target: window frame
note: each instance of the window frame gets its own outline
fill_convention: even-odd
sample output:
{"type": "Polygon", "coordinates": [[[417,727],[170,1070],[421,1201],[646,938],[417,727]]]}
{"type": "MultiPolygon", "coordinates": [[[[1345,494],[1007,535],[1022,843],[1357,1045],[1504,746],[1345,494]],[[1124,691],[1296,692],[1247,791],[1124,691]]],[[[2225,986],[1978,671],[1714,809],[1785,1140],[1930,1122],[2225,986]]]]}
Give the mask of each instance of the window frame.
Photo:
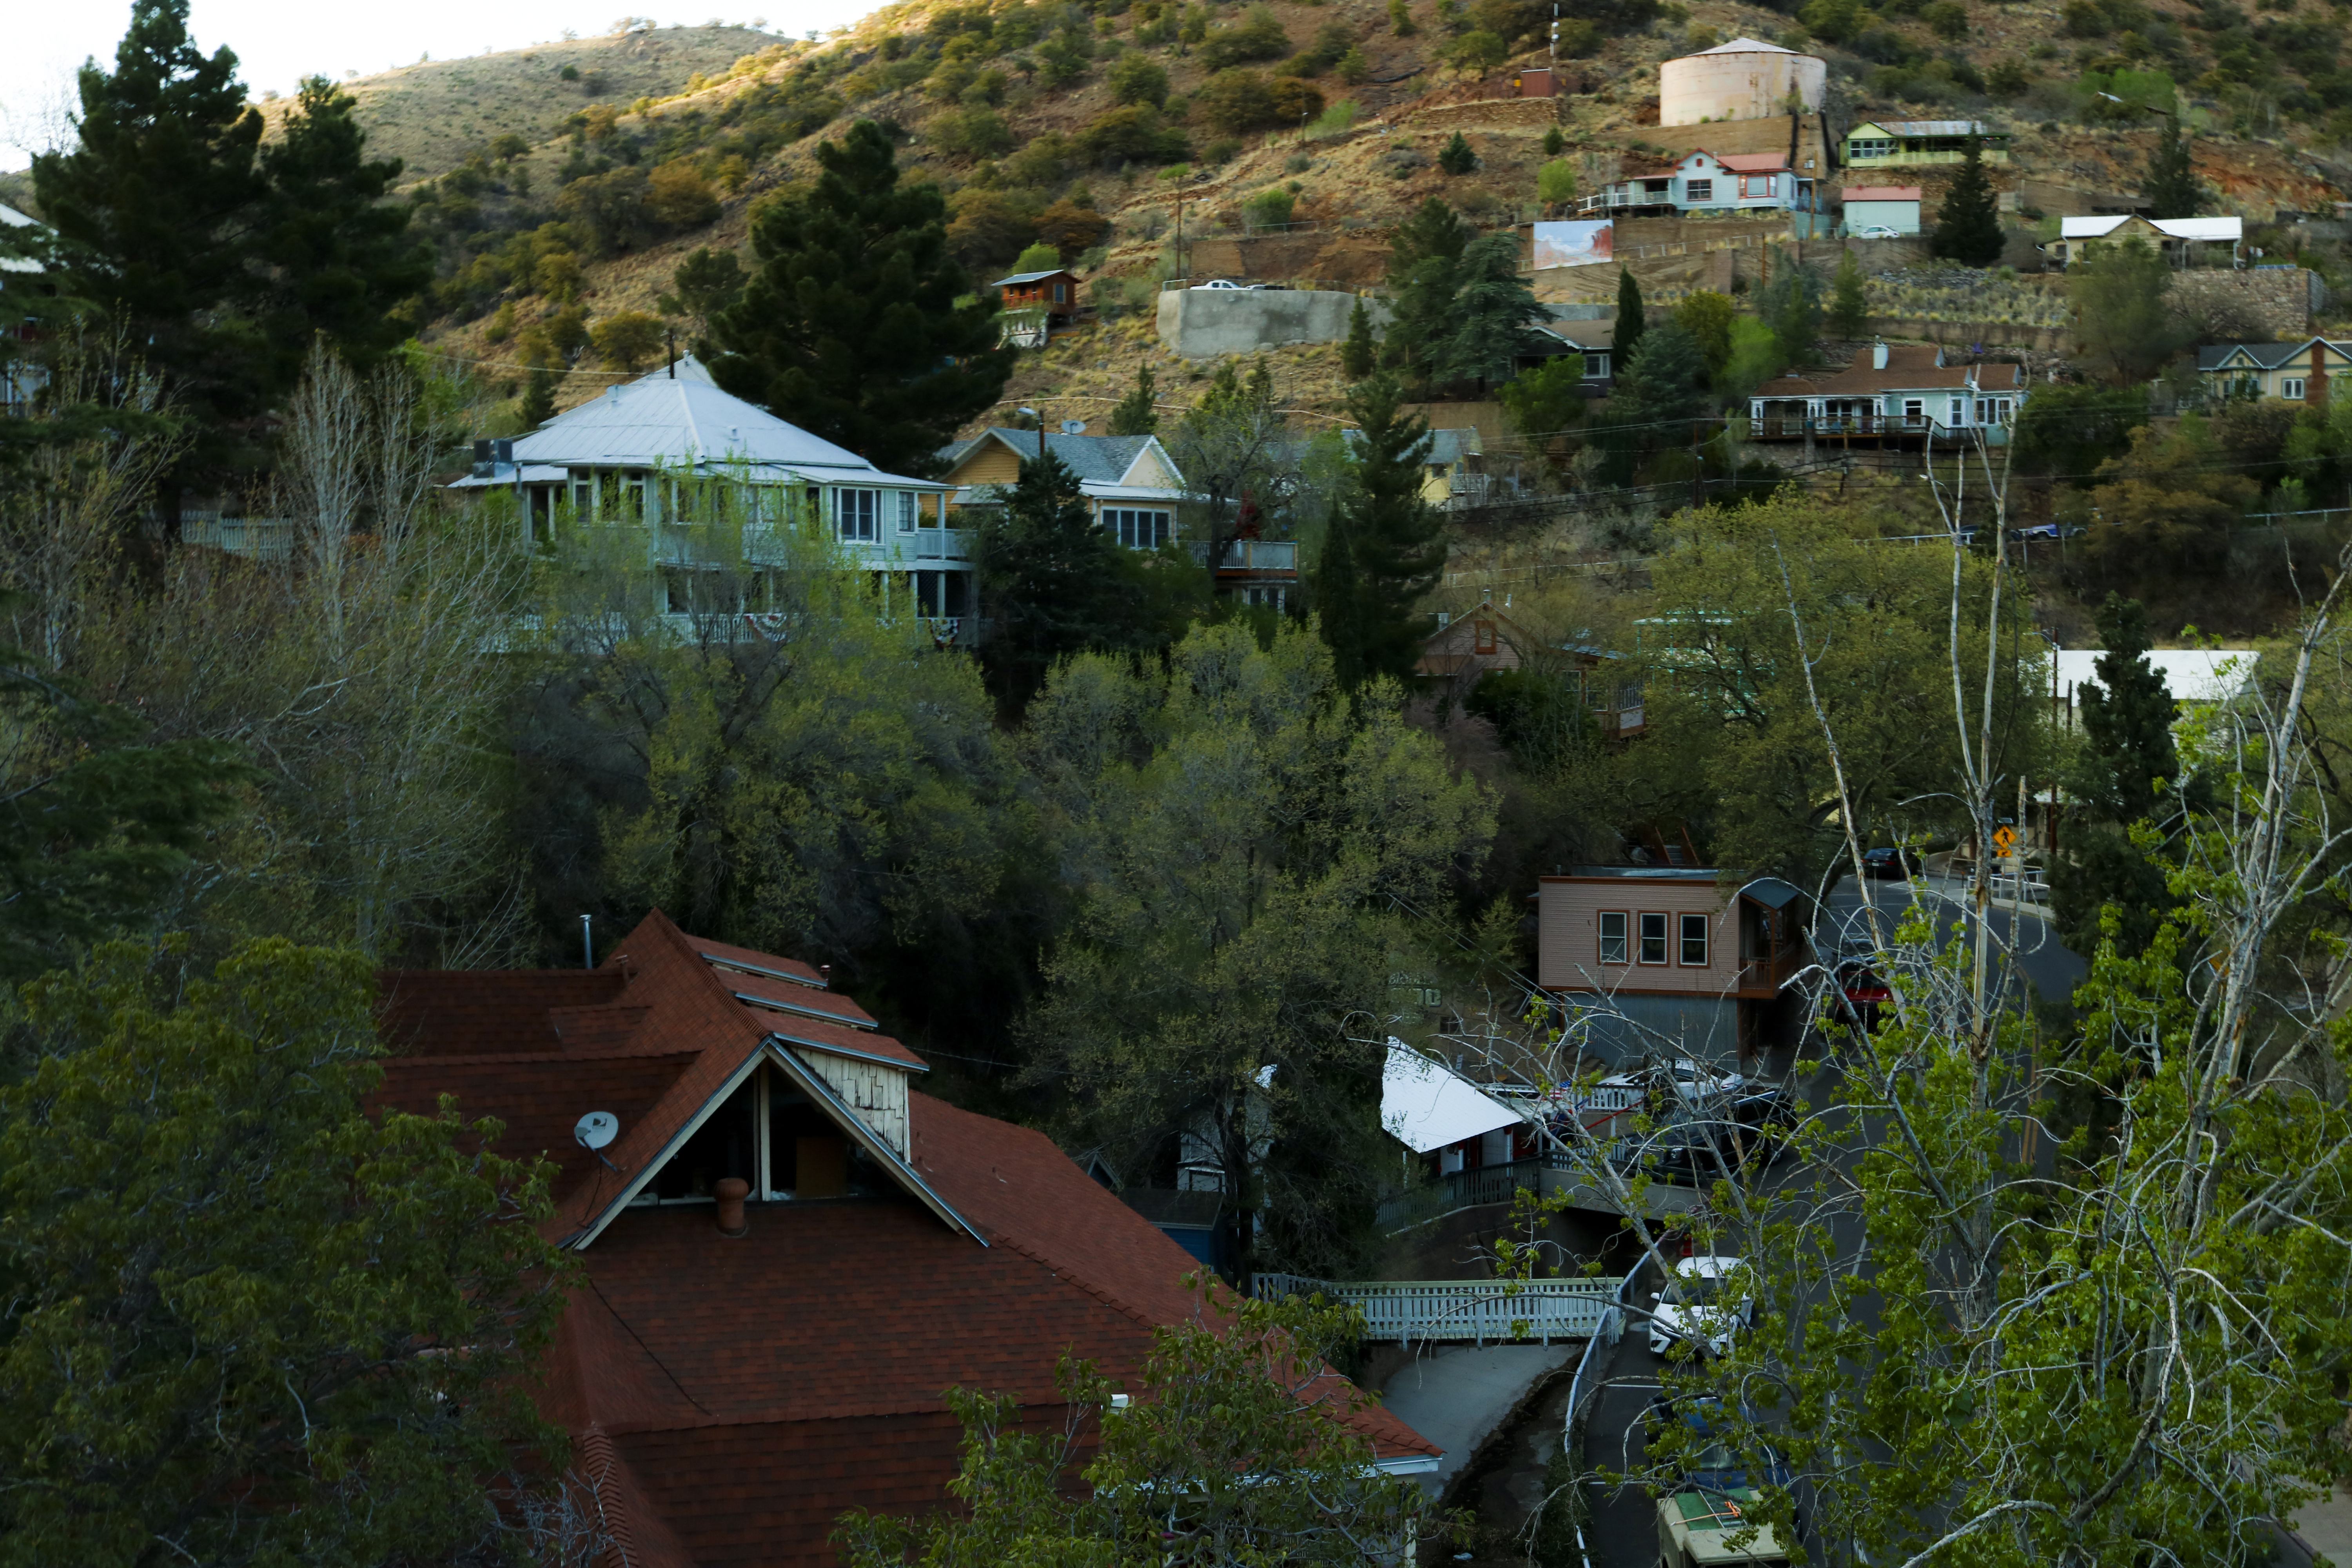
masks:
{"type": "Polygon", "coordinates": [[[1676,966],[1684,968],[1706,968],[1711,966],[1711,935],[1709,917],[1704,914],[1683,911],[1676,916],[1675,950],[1676,966]],[[1700,956],[1695,960],[1690,956],[1694,928],[1697,933],[1696,939],[1700,956]]]}
{"type": "Polygon", "coordinates": [[[881,532],[879,489],[845,486],[835,488],[835,519],[836,536],[844,542],[860,543],[877,543],[881,532]]]}
{"type": "Polygon", "coordinates": [[[1480,655],[1494,655],[1499,651],[1498,627],[1496,622],[1489,619],[1480,619],[1474,622],[1474,652],[1480,655]]]}
{"type": "Polygon", "coordinates": [[[2301,401],[2306,399],[2308,380],[2307,376],[2281,376],[2279,396],[2284,400],[2301,401]]]}
{"type": "Polygon", "coordinates": [[[1637,910],[1636,915],[1634,953],[1636,966],[1671,967],[1670,928],[1671,912],[1661,910],[1637,910]],[[1649,921],[1657,921],[1657,958],[1648,957],[1650,941],[1649,921]]]}
{"type": "Polygon", "coordinates": [[[1714,179],[1710,176],[1706,178],[1685,178],[1685,200],[1691,203],[1714,201],[1713,190],[1714,179]]]}
{"type": "Polygon", "coordinates": [[[1631,914],[1626,910],[1605,910],[1596,911],[1596,945],[1597,962],[1602,965],[1625,966],[1631,963],[1631,914]],[[1615,934],[1616,956],[1610,956],[1612,938],[1606,923],[1612,916],[1619,924],[1615,934]]]}

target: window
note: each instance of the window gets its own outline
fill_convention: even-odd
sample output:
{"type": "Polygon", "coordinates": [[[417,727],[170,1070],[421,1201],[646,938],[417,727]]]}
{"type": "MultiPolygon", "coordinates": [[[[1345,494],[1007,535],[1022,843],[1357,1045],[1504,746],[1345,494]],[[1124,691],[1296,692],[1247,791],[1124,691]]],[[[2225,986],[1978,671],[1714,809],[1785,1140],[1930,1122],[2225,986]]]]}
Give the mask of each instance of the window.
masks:
{"type": "Polygon", "coordinates": [[[2306,379],[2303,377],[2283,377],[2280,382],[2280,397],[2293,401],[2305,399],[2306,393],[2306,379]]]}
{"type": "Polygon", "coordinates": [[[1964,398],[1953,397],[1948,400],[1948,426],[1957,426],[1965,423],[1966,406],[1964,398]]]}
{"type": "Polygon", "coordinates": [[[1771,198],[1777,196],[1777,175],[1766,174],[1762,175],[1744,175],[1740,177],[1740,195],[1744,198],[1771,198]]]}
{"type": "Polygon", "coordinates": [[[1683,966],[1704,967],[1708,964],[1708,917],[1703,914],[1684,913],[1680,916],[1679,961],[1683,966]]]}
{"type": "Polygon", "coordinates": [[[583,470],[575,470],[571,480],[571,502],[576,518],[584,521],[595,516],[596,487],[593,475],[583,470]]]}
{"type": "Polygon", "coordinates": [[[1904,399],[1903,405],[1903,414],[1906,420],[1917,421],[1924,419],[1924,399],[1904,399]]]}
{"type": "Polygon", "coordinates": [[[1598,948],[1599,962],[1604,964],[1623,964],[1627,963],[1628,915],[1622,910],[1600,911],[1597,917],[1599,936],[1598,948]]]}
{"type": "Polygon", "coordinates": [[[901,532],[912,532],[918,526],[920,499],[915,492],[908,491],[893,492],[898,531],[901,532]]]}
{"type": "Polygon", "coordinates": [[[877,537],[879,491],[843,489],[836,491],[836,512],[840,537],[846,541],[874,541],[877,537]]]}
{"type": "Polygon", "coordinates": [[[1585,375],[1586,379],[1607,379],[1610,374],[1610,353],[1605,351],[1588,351],[1584,353],[1585,375]]]}
{"type": "Polygon", "coordinates": [[[1106,508],[1103,511],[1104,526],[1117,537],[1121,545],[1131,549],[1152,550],[1170,542],[1172,536],[1171,514],[1166,511],[1121,508],[1106,508]]]}
{"type": "Polygon", "coordinates": [[[1686,200],[1693,203],[1708,202],[1712,200],[1713,179],[1690,179],[1685,181],[1685,193],[1686,200]]]}
{"type": "Polygon", "coordinates": [[[1895,152],[1895,144],[1893,139],[1855,137],[1849,142],[1849,158],[1853,159],[1891,156],[1895,152]]]}
{"type": "Polygon", "coordinates": [[[1496,624],[1490,620],[1480,620],[1475,623],[1475,651],[1479,654],[1495,654],[1497,650],[1496,624]]]}
{"type": "Polygon", "coordinates": [[[1643,964],[1664,965],[1668,961],[1668,916],[1662,912],[1643,912],[1639,915],[1640,930],[1639,962],[1643,964]]]}

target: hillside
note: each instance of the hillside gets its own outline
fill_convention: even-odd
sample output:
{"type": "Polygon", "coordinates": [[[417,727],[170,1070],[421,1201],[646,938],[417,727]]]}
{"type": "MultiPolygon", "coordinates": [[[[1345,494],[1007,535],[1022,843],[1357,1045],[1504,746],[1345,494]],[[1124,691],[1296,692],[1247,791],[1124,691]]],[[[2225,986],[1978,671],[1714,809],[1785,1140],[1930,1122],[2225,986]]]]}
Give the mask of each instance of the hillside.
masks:
{"type": "MultiPolygon", "coordinates": [[[[1025,364],[1011,396],[1114,397],[1156,343],[1131,313],[1150,310],[1154,279],[1172,269],[1179,216],[1194,271],[1227,270],[1247,199],[1291,199],[1289,235],[1253,241],[1252,275],[1368,284],[1380,279],[1389,225],[1433,194],[1484,224],[1530,219],[1546,133],[1557,123],[1581,190],[1613,178],[1626,154],[1701,142],[1705,127],[1657,127],[1657,65],[1733,36],[1764,37],[1819,52],[1831,63],[1829,121],[1972,114],[2015,134],[2013,166],[1999,177],[2022,217],[2089,208],[2137,189],[2156,139],[2147,116],[2098,95],[2179,108],[2214,207],[2265,226],[2297,214],[2332,215],[2352,178],[2326,156],[2352,128],[2352,74],[2338,69],[2335,14],[2267,12],[2252,20],[2225,1],[2069,0],[2065,5],[1809,0],[1793,16],[1733,0],[1596,0],[1563,27],[1565,95],[1552,101],[1510,98],[1512,69],[1542,61],[1547,7],[1519,0],[1342,0],[1215,7],[1171,0],[989,5],[899,4],[820,44],[728,27],[667,28],[413,67],[349,83],[378,149],[408,160],[419,227],[440,247],[444,273],[425,336],[509,391],[535,325],[551,331],[574,367],[559,401],[574,402],[610,376],[584,349],[580,324],[628,310],[657,311],[679,261],[700,247],[740,247],[751,206],[766,192],[808,175],[815,142],[862,115],[900,135],[904,166],[948,191],[958,252],[983,277],[1042,236],[1092,278],[1106,325],[1025,364]],[[1458,131],[1479,156],[1474,173],[1446,176],[1435,153],[1458,131]]],[[[1281,356],[1302,405],[1328,412],[1341,391],[1335,369],[1303,350],[1281,356]]],[[[2290,254],[2352,286],[2340,246],[2263,226],[2252,241],[2290,254]]],[[[1187,371],[1170,363],[1163,381],[1180,399],[1187,371]]]]}

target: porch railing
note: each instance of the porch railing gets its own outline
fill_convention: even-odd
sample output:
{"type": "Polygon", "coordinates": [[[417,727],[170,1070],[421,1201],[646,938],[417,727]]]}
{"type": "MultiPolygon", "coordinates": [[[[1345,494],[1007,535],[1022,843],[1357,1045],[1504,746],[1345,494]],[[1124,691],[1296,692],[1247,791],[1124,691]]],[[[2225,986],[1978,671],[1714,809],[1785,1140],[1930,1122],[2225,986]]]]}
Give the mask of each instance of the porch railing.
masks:
{"type": "Polygon", "coordinates": [[[1317,1292],[1357,1306],[1365,1315],[1368,1340],[1401,1342],[1502,1342],[1589,1338],[1600,1330],[1618,1281],[1609,1279],[1542,1279],[1516,1284],[1498,1279],[1423,1281],[1328,1281],[1287,1274],[1259,1274],[1254,1282],[1255,1295],[1269,1300],[1317,1292]]]}

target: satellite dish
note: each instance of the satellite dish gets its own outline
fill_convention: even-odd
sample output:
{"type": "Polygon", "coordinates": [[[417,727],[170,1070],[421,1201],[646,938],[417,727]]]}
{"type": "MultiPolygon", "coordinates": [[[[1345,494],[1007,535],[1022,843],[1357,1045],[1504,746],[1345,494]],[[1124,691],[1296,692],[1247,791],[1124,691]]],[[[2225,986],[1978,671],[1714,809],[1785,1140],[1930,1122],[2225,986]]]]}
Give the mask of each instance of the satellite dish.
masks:
{"type": "Polygon", "coordinates": [[[1083,420],[1066,419],[1060,424],[1061,433],[1070,436],[1076,436],[1084,434],[1087,427],[1083,420]]]}
{"type": "Polygon", "coordinates": [[[618,1134],[619,1123],[617,1116],[608,1111],[592,1111],[580,1118],[574,1128],[575,1141],[590,1150],[600,1150],[611,1143],[618,1134]]]}

